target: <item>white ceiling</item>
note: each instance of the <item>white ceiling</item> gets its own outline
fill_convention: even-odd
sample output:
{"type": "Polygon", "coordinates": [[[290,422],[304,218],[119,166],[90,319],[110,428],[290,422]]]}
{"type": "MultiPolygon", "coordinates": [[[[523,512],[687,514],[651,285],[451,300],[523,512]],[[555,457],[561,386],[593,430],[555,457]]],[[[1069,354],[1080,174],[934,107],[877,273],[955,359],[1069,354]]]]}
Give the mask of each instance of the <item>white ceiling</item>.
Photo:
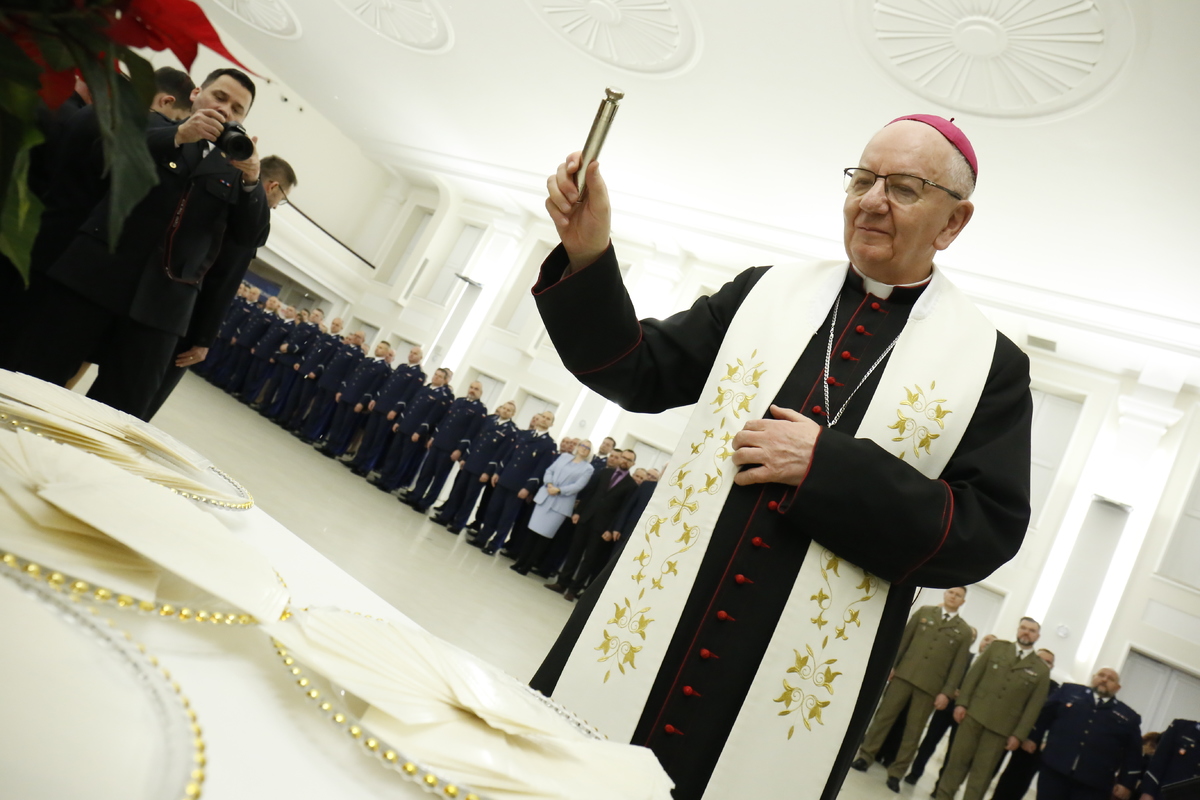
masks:
{"type": "Polygon", "coordinates": [[[565,154],[580,147],[607,84],[627,92],[600,161],[614,197],[617,234],[730,266],[754,263],[771,250],[824,256],[840,254],[841,168],[856,163],[862,146],[878,126],[901,114],[927,112],[955,116],[981,158],[976,218],[942,261],[959,271],[1193,323],[1200,286],[1200,172],[1195,159],[1200,122],[1200,3],[1170,0],[744,0],[288,0],[201,0],[210,17],[374,157],[419,184],[439,173],[482,202],[540,215],[544,180],[565,154]],[[547,7],[578,9],[548,17],[580,21],[579,36],[601,19],[621,36],[640,19],[665,20],[648,52],[663,51],[668,74],[622,69],[593,56],[559,33],[542,12],[547,7]],[[977,53],[1009,49],[956,84],[954,64],[919,94],[910,77],[937,63],[938,54],[889,67],[880,53],[898,52],[917,39],[885,32],[916,29],[958,19],[954,43],[977,53]],[[1001,73],[1029,48],[1051,49],[1046,76],[989,84],[980,78],[1001,73]],[[344,6],[411,24],[400,33],[430,42],[436,53],[401,44],[373,30],[344,6]],[[266,35],[229,11],[290,32],[290,38],[266,35]],[[958,92],[954,101],[930,99],[947,90],[958,92]]]}

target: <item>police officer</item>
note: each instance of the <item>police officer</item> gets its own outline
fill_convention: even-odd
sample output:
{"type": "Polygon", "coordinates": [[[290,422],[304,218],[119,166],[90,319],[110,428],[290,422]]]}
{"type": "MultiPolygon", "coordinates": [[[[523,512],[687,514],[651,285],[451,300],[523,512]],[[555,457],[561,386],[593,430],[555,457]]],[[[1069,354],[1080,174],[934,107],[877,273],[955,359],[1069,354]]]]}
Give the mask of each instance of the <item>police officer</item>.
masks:
{"type": "Polygon", "coordinates": [[[400,500],[424,515],[440,494],[453,464],[460,460],[469,447],[471,441],[478,433],[486,417],[487,409],[480,400],[483,389],[479,381],[470,383],[466,396],[453,401],[448,410],[426,442],[427,455],[412,491],[401,494],[400,500]]]}
{"type": "Polygon", "coordinates": [[[556,446],[548,431],[555,419],[552,411],[544,411],[534,417],[534,431],[523,431],[513,438],[498,458],[499,470],[491,479],[495,492],[478,535],[469,542],[474,546],[481,547],[486,555],[494,555],[504,544],[520,512],[524,501],[535,494],[541,483],[541,477],[557,455],[556,446]]]}
{"type": "Polygon", "coordinates": [[[343,381],[335,395],[336,408],[331,426],[324,440],[316,445],[317,450],[328,457],[342,456],[349,447],[366,414],[366,405],[391,373],[390,364],[393,352],[387,341],[381,341],[375,346],[374,356],[359,362],[343,381]]]}
{"type": "Polygon", "coordinates": [[[223,377],[218,377],[216,384],[230,393],[235,393],[240,390],[251,361],[251,350],[279,317],[280,304],[277,297],[267,296],[262,308],[253,309],[243,320],[230,340],[232,354],[227,373],[223,377]]]}
{"type": "Polygon", "coordinates": [[[261,293],[261,288],[242,283],[234,300],[230,305],[218,330],[217,337],[206,359],[194,367],[193,371],[212,382],[222,371],[231,353],[230,340],[236,333],[238,327],[255,308],[261,293]]]}
{"type": "Polygon", "coordinates": [[[1163,734],[1143,776],[1141,787],[1142,794],[1139,800],[1158,800],[1163,797],[1163,791],[1175,783],[1200,776],[1200,722],[1183,719],[1175,719],[1163,734]]]}
{"type": "Polygon", "coordinates": [[[1016,643],[996,640],[976,659],[963,682],[954,716],[959,728],[947,759],[945,771],[937,787],[936,800],[952,800],[964,778],[968,782],[963,800],[981,800],[1005,751],[1015,751],[1030,734],[1048,694],[1050,669],[1032,648],[1040,634],[1040,623],[1025,616],[1019,623],[1016,643]]]}
{"type": "Polygon", "coordinates": [[[320,342],[320,327],[324,317],[324,312],[320,308],[311,310],[306,320],[299,320],[279,347],[262,392],[262,403],[251,406],[266,416],[272,416],[272,411],[279,411],[297,377],[298,367],[309,347],[320,342]]]}
{"type": "Polygon", "coordinates": [[[1065,684],[1049,698],[1041,713],[1031,736],[1022,745],[1024,752],[1035,752],[1044,735],[1048,735],[1042,754],[1037,793],[1039,800],[1107,800],[1111,796],[1119,800],[1128,800],[1140,777],[1142,745],[1139,714],[1115,697],[1120,688],[1118,672],[1110,668],[1102,668],[1093,676],[1090,688],[1079,684],[1065,684]]]}
{"type": "Polygon", "coordinates": [[[616,443],[615,439],[610,436],[603,439],[599,448],[593,457],[591,463],[594,469],[598,470],[609,466],[608,461],[609,456],[613,453],[616,443]]]}
{"type": "Polygon", "coordinates": [[[409,352],[406,363],[396,367],[387,378],[382,387],[367,402],[368,417],[360,445],[353,459],[346,462],[354,473],[364,477],[371,472],[384,454],[393,436],[392,427],[412,396],[424,386],[426,376],[420,365],[423,355],[422,347],[414,345],[409,352]]]}
{"type": "Polygon", "coordinates": [[[966,586],[945,589],[942,606],[924,606],[912,615],[904,631],[890,680],[856,759],[851,766],[856,770],[867,771],[899,715],[907,709],[904,731],[898,752],[888,769],[887,786],[894,792],[899,792],[899,782],[913,759],[923,730],[932,711],[948,708],[965,674],[972,637],[971,628],[957,613],[966,597],[966,586]]]}
{"type": "Polygon", "coordinates": [[[486,417],[478,434],[472,438],[464,457],[459,460],[459,470],[450,494],[445,503],[438,509],[433,521],[444,526],[456,536],[465,525],[483,488],[490,485],[491,476],[497,471],[499,454],[518,431],[512,417],[516,410],[514,402],[508,401],[498,407],[495,414],[486,417]]]}
{"type": "Polygon", "coordinates": [[[322,438],[328,432],[337,404],[337,396],[346,377],[365,356],[363,348],[364,336],[361,331],[355,331],[346,337],[347,346],[340,347],[319,370],[317,380],[317,391],[302,427],[297,435],[303,441],[310,444],[322,438]]]}
{"type": "Polygon", "coordinates": [[[287,392],[279,392],[274,403],[268,410],[269,415],[279,424],[297,431],[317,393],[318,381],[325,366],[343,346],[349,347],[348,339],[341,335],[343,324],[341,318],[331,319],[329,332],[322,332],[308,346],[300,362],[293,367],[296,377],[287,392]]]}
{"type": "Polygon", "coordinates": [[[378,479],[370,482],[382,491],[391,492],[410,483],[421,456],[425,451],[424,444],[431,430],[436,427],[454,400],[453,392],[448,384],[452,373],[447,368],[438,368],[434,373],[429,385],[416,393],[406,407],[402,416],[391,427],[395,435],[386,453],[378,479]]]}
{"type": "Polygon", "coordinates": [[[244,404],[253,404],[261,393],[279,354],[279,348],[296,326],[296,309],[290,305],[283,308],[281,318],[273,321],[271,326],[251,348],[252,359],[244,381],[237,395],[244,404]]]}

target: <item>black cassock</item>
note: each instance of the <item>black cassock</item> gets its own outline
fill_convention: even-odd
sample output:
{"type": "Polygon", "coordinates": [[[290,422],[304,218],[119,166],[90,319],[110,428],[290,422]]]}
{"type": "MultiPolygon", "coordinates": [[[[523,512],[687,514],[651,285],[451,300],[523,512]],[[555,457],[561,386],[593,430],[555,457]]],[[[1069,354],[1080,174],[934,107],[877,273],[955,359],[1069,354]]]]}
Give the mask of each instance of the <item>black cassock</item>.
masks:
{"type": "MultiPolygon", "coordinates": [[[[882,691],[909,614],[915,587],[967,585],[982,580],[1017,553],[1028,525],[1031,405],[1028,358],[1000,333],[982,396],[961,441],[939,480],[931,480],[869,440],[853,438],[886,364],[886,358],[858,385],[902,329],[923,287],[896,287],[887,300],[866,293],[862,278],[849,268],[840,299],[830,363],[831,384],[825,384],[824,369],[833,309],[813,337],[775,398],[775,405],[797,410],[822,425],[809,472],[799,487],[771,484],[731,487],[694,585],[631,742],[651,748],[676,783],[675,798],[701,798],[770,641],[812,540],[892,584],[854,715],[821,798],[835,798],[882,691]],[[835,415],[851,397],[834,428],[825,428],[828,415],[835,415]],[[830,412],[825,407],[824,385],[829,385],[830,412]],[[735,621],[716,620],[718,608],[735,621]]],[[[561,246],[547,258],[533,291],[548,331],[565,365],[587,386],[630,411],[652,413],[697,402],[734,313],[769,266],[746,270],[712,296],[699,298],[690,309],[663,320],[638,320],[624,288],[612,246],[596,263],[560,281],[568,260],[561,246]],[[581,317],[582,308],[604,321],[600,328],[581,317]]],[[[550,696],[612,568],[611,564],[584,596],[530,685],[550,696]]],[[[796,309],[796,336],[806,336],[803,310],[796,309]]]]}

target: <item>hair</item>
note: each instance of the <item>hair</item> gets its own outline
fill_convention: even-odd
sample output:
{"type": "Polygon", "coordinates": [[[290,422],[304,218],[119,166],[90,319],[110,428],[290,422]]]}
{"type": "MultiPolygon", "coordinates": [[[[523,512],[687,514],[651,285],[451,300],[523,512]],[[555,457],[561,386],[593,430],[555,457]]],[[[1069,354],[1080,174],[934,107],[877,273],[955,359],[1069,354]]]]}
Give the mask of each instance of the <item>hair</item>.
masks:
{"type": "Polygon", "coordinates": [[[220,68],[209,73],[201,84],[201,89],[206,88],[223,76],[228,76],[232,78],[244,87],[250,92],[252,105],[256,95],[256,88],[254,83],[248,75],[240,70],[233,68],[220,68]]]}
{"type": "Polygon", "coordinates": [[[1036,625],[1040,631],[1041,623],[1031,617],[1025,616],[1020,619],[1020,622],[1027,622],[1025,621],[1031,622],[1036,625]]]}
{"type": "Polygon", "coordinates": [[[1142,738],[1143,744],[1151,743],[1157,746],[1163,735],[1159,732],[1152,732],[1145,733],[1142,738]]]}
{"type": "Polygon", "coordinates": [[[174,106],[181,109],[188,109],[191,105],[190,95],[196,87],[187,72],[167,66],[164,66],[154,71],[154,79],[156,92],[163,93],[174,97],[174,106]]]}
{"type": "Polygon", "coordinates": [[[610,436],[606,436],[602,441],[605,441],[612,442],[613,446],[614,448],[616,444],[616,439],[610,436]]]}
{"type": "Polygon", "coordinates": [[[1055,653],[1051,650],[1047,648],[1040,648],[1035,652],[1039,653],[1045,653],[1049,654],[1052,659],[1056,659],[1055,653]]]}
{"type": "Polygon", "coordinates": [[[629,453],[633,456],[632,460],[636,463],[636,459],[637,455],[635,451],[632,449],[627,448],[621,452],[625,453],[629,453]]]}
{"type": "Polygon", "coordinates": [[[951,586],[953,587],[948,587],[948,589],[957,588],[961,589],[963,591],[964,595],[966,595],[968,590],[966,586],[951,586]]]}
{"type": "Polygon", "coordinates": [[[951,188],[955,189],[965,199],[969,199],[975,190],[976,182],[976,177],[964,155],[955,147],[954,152],[948,165],[947,178],[951,188]]]}
{"type": "Polygon", "coordinates": [[[295,171],[289,163],[277,155],[271,155],[262,159],[260,163],[260,174],[263,180],[273,180],[286,185],[289,191],[298,185],[298,181],[295,171]]]}

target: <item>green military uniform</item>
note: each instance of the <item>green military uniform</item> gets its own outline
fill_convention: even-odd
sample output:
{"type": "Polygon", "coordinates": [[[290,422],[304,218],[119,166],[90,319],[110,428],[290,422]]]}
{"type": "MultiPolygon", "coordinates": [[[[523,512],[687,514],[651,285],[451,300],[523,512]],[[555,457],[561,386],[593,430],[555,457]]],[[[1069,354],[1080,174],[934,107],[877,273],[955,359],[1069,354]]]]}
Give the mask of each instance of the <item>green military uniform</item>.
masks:
{"type": "Polygon", "coordinates": [[[921,734],[933,709],[936,695],[941,693],[952,699],[963,678],[969,658],[969,649],[972,638],[971,628],[957,613],[946,619],[946,613],[941,606],[926,606],[918,609],[911,617],[904,631],[896,659],[895,670],[865,737],[858,756],[870,764],[879,750],[900,713],[907,707],[908,711],[903,737],[896,757],[888,769],[888,776],[896,778],[902,777],[915,756],[921,734]]]}
{"type": "Polygon", "coordinates": [[[966,709],[966,717],[959,726],[936,795],[937,800],[951,800],[965,777],[968,781],[963,800],[982,800],[1010,736],[1023,740],[1028,737],[1049,693],[1050,669],[1032,648],[1018,658],[1017,646],[1012,642],[996,640],[975,661],[964,680],[957,703],[966,709]]]}

